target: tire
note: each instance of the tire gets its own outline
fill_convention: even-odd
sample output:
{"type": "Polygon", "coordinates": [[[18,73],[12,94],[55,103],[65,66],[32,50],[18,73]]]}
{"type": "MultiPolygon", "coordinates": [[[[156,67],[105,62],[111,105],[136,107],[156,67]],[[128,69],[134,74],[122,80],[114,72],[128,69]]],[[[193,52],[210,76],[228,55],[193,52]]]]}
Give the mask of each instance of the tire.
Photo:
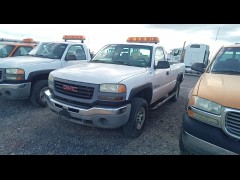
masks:
{"type": "Polygon", "coordinates": [[[172,102],[176,102],[179,96],[180,88],[180,83],[178,80],[174,89],[174,93],[175,92],[177,93],[170,99],[172,102]]]}
{"type": "Polygon", "coordinates": [[[44,91],[48,89],[48,81],[46,80],[40,80],[34,83],[32,88],[30,97],[30,101],[34,106],[39,107],[46,107],[46,102],[44,102],[43,97],[43,95],[44,91]]]}
{"type": "Polygon", "coordinates": [[[145,122],[148,116],[148,104],[146,100],[142,98],[134,98],[131,103],[131,109],[130,116],[128,121],[122,128],[123,131],[126,136],[135,138],[141,135],[144,128],[145,122]]]}

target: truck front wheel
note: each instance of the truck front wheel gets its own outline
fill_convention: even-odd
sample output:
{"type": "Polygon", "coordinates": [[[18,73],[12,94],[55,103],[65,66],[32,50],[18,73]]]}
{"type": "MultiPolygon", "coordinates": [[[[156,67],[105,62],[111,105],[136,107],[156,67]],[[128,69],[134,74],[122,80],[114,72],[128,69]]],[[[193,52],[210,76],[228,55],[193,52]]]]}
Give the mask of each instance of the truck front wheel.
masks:
{"type": "Polygon", "coordinates": [[[125,135],[132,137],[136,137],[140,136],[143,130],[148,114],[148,104],[146,100],[142,98],[134,98],[131,103],[131,111],[130,116],[128,121],[122,128],[125,135]]]}
{"type": "Polygon", "coordinates": [[[36,82],[33,85],[31,92],[30,98],[30,102],[34,105],[38,107],[46,107],[46,102],[44,100],[44,91],[48,89],[48,81],[46,80],[40,80],[36,82]]]}

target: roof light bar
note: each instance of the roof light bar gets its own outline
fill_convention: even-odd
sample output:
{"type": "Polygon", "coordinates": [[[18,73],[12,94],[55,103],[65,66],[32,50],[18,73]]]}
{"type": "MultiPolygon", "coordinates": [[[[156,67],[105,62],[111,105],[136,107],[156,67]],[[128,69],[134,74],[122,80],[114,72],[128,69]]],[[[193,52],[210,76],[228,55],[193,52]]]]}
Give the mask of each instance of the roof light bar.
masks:
{"type": "Polygon", "coordinates": [[[156,43],[156,44],[160,42],[159,38],[157,37],[129,37],[127,40],[127,42],[131,42],[132,44],[132,42],[139,43],[156,43]]]}

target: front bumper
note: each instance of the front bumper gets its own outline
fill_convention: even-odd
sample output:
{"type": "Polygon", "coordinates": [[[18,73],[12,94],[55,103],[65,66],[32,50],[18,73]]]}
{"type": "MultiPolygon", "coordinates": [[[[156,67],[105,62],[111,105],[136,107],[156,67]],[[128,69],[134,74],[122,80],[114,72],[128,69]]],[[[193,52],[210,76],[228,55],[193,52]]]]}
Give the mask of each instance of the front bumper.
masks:
{"type": "Polygon", "coordinates": [[[240,154],[240,141],[231,137],[227,136],[221,129],[207,124],[194,119],[190,117],[185,113],[183,116],[182,129],[182,134],[180,135],[182,139],[183,147],[191,154],[217,155],[229,155],[240,154]]]}
{"type": "Polygon", "coordinates": [[[21,99],[25,99],[29,97],[31,89],[31,82],[26,82],[28,83],[14,84],[0,84],[0,97],[2,97],[6,99],[10,99],[14,100],[21,99]]]}
{"type": "Polygon", "coordinates": [[[120,127],[127,123],[128,120],[130,115],[131,108],[131,104],[127,104],[127,105],[115,108],[109,107],[99,107],[85,108],[74,106],[69,105],[65,103],[59,102],[58,100],[54,99],[50,91],[48,90],[46,91],[45,92],[45,99],[49,108],[54,112],[60,117],[62,118],[79,124],[91,126],[103,128],[107,128],[111,129],[120,127]]]}

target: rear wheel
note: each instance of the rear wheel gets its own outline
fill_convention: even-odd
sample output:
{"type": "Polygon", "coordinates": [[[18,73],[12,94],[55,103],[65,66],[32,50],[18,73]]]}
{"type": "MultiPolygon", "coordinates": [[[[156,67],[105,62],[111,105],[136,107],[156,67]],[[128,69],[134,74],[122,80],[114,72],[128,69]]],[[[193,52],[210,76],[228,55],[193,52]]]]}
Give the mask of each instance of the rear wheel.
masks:
{"type": "Polygon", "coordinates": [[[46,103],[44,99],[44,93],[48,88],[48,81],[46,80],[40,80],[36,82],[33,85],[30,97],[30,102],[34,105],[38,107],[46,107],[46,103]]]}
{"type": "Polygon", "coordinates": [[[127,123],[122,127],[124,134],[130,137],[136,137],[140,136],[143,130],[148,114],[148,104],[146,100],[142,98],[134,98],[131,103],[131,111],[129,119],[127,123]]]}

